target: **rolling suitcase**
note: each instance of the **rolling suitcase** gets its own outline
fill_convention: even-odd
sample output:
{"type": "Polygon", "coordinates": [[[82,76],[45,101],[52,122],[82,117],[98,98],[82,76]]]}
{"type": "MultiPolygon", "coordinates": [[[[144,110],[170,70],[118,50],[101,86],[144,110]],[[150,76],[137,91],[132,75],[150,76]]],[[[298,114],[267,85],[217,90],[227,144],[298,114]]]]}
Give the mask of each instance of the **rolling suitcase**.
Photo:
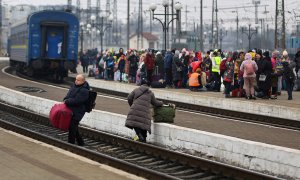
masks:
{"type": "Polygon", "coordinates": [[[70,124],[72,116],[72,111],[65,105],[67,104],[56,104],[50,109],[49,119],[53,127],[60,129],[64,131],[68,131],[70,124]]]}
{"type": "Polygon", "coordinates": [[[154,112],[153,119],[154,117],[154,122],[173,123],[174,121],[175,116],[175,112],[176,108],[174,104],[170,104],[166,105],[162,105],[164,106],[154,108],[154,112]]]}
{"type": "Polygon", "coordinates": [[[300,91],[300,79],[296,79],[295,81],[294,90],[296,91],[300,91]]]}

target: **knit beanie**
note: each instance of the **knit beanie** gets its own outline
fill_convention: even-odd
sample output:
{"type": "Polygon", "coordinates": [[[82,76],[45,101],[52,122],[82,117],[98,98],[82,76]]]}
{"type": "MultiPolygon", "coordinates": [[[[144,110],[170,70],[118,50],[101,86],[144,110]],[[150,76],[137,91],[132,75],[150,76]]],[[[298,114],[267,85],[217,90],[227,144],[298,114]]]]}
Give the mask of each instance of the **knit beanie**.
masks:
{"type": "Polygon", "coordinates": [[[252,55],[250,53],[246,53],[245,56],[245,60],[252,60],[252,55]]]}

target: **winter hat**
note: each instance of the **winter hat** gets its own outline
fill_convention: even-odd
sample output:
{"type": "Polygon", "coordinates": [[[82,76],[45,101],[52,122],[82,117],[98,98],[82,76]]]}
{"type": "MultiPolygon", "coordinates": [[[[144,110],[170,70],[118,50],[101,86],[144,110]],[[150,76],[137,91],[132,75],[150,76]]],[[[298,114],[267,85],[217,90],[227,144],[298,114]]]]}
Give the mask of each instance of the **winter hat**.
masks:
{"type": "Polygon", "coordinates": [[[175,51],[175,55],[179,56],[180,52],[181,51],[177,50],[175,51]]]}
{"type": "Polygon", "coordinates": [[[245,60],[252,60],[252,55],[250,53],[246,53],[245,56],[245,60]]]}
{"type": "Polygon", "coordinates": [[[282,54],[284,56],[288,56],[288,53],[285,49],[282,54]]]}
{"type": "Polygon", "coordinates": [[[159,51],[155,54],[158,55],[162,53],[159,51]]]}
{"type": "Polygon", "coordinates": [[[265,51],[263,54],[263,56],[268,57],[270,57],[269,51],[265,51]]]}

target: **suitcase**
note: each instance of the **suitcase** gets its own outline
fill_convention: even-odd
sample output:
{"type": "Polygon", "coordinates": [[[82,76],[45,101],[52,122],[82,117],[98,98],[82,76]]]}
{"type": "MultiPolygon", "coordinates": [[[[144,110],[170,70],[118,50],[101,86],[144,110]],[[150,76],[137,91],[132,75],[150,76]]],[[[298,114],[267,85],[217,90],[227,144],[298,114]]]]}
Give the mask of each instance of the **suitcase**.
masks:
{"type": "Polygon", "coordinates": [[[296,91],[300,91],[300,79],[296,79],[295,81],[294,90],[296,91]]]}
{"type": "Polygon", "coordinates": [[[49,119],[53,127],[60,129],[64,131],[68,131],[70,124],[72,116],[72,111],[65,105],[67,104],[56,104],[50,109],[49,119]]]}
{"type": "Polygon", "coordinates": [[[163,82],[154,81],[153,83],[152,81],[150,86],[153,88],[165,88],[166,86],[167,85],[163,82]]]}
{"type": "Polygon", "coordinates": [[[162,105],[164,106],[154,108],[154,112],[153,119],[154,117],[154,122],[173,123],[174,121],[176,108],[174,104],[171,104],[167,105],[162,105]]]}

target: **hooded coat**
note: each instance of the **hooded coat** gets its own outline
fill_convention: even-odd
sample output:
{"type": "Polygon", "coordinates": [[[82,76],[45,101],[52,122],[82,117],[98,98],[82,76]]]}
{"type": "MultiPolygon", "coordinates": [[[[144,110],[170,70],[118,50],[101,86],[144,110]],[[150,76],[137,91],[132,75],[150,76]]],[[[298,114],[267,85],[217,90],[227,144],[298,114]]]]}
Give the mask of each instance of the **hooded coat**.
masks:
{"type": "Polygon", "coordinates": [[[89,90],[90,88],[88,83],[86,82],[81,85],[78,86],[78,85],[73,84],[64,99],[65,104],[71,109],[73,113],[73,117],[72,118],[79,122],[83,117],[86,111],[85,102],[88,100],[89,96],[89,90]]]}
{"type": "Polygon", "coordinates": [[[156,107],[162,106],[163,102],[157,100],[152,92],[147,85],[143,85],[131,92],[128,97],[128,104],[130,105],[130,109],[126,119],[125,126],[132,129],[134,127],[146,130],[151,134],[151,116],[150,112],[151,104],[156,107]]]}
{"type": "Polygon", "coordinates": [[[258,61],[257,60],[258,69],[256,78],[258,87],[262,90],[266,90],[270,89],[272,84],[271,79],[272,69],[272,65],[270,57],[265,57],[258,61]],[[259,81],[259,76],[262,74],[266,75],[266,80],[264,81],[259,81]]]}

